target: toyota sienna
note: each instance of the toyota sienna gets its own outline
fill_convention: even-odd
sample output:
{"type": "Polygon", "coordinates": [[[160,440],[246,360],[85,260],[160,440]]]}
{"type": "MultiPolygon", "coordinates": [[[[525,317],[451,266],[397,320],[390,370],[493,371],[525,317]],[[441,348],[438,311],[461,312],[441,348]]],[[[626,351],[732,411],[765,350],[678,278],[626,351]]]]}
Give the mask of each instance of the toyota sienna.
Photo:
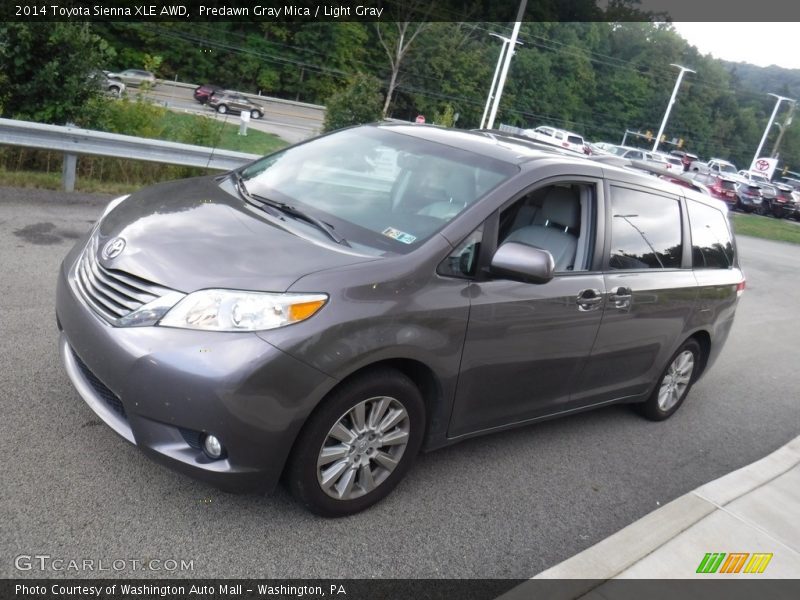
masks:
{"type": "Polygon", "coordinates": [[[639,172],[614,167],[494,131],[456,131],[427,126],[381,124],[345,129],[279,151],[226,174],[159,184],[111,201],[99,220],[66,256],[58,277],[57,311],[62,359],[71,382],[90,407],[114,431],[152,457],[180,471],[229,490],[271,490],[282,476],[299,502],[320,515],[339,516],[361,511],[387,495],[406,473],[419,451],[436,449],[471,437],[615,403],[634,403],[647,419],[665,420],[681,406],[694,382],[711,366],[725,343],[744,284],[724,203],[639,172]]]}

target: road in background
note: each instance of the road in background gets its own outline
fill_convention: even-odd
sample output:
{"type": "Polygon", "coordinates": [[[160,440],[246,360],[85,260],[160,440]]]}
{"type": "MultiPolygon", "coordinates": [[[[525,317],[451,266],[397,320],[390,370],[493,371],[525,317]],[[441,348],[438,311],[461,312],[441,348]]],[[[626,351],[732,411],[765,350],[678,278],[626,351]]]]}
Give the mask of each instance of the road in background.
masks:
{"type": "MultiPolygon", "coordinates": [[[[261,119],[249,121],[249,128],[275,134],[291,143],[295,143],[316,135],[322,132],[325,108],[321,106],[250,94],[243,94],[264,107],[264,115],[261,119]]],[[[145,94],[149,99],[177,112],[189,112],[195,114],[201,114],[238,125],[240,120],[238,114],[221,115],[211,108],[196,101],[192,95],[196,85],[178,82],[160,81],[156,86],[145,94]]],[[[127,88],[128,96],[137,94],[136,88],[127,88]]]]}
{"type": "MultiPolygon", "coordinates": [[[[800,433],[796,362],[799,327],[797,309],[786,300],[800,298],[800,246],[740,237],[739,247],[748,282],[728,344],[716,365],[695,388],[681,411],[664,423],[648,422],[623,405],[475,439],[423,456],[391,496],[365,513],[335,521],[318,518],[302,510],[282,488],[270,497],[228,495],[152,462],[100,422],[71,386],[59,360],[54,310],[54,288],[60,261],[78,236],[87,231],[108,198],[95,196],[0,188],[0,333],[0,454],[2,461],[0,501],[0,577],[102,576],[106,573],[14,571],[13,556],[40,553],[68,559],[165,558],[194,560],[193,577],[435,577],[484,578],[529,577],[592,545],[663,504],[711,480],[765,456],[800,433]]],[[[165,574],[127,571],[121,574],[145,577],[165,574]]]]}

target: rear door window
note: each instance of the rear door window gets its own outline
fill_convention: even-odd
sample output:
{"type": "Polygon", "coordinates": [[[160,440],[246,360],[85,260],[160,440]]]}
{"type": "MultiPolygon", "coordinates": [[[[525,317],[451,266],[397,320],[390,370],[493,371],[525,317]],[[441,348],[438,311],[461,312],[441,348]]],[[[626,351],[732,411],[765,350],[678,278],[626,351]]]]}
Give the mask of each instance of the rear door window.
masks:
{"type": "Polygon", "coordinates": [[[687,200],[688,214],[692,237],[692,246],[693,268],[698,269],[728,269],[734,267],[734,250],[732,238],[725,214],[721,211],[711,206],[692,200],[687,200]]]}

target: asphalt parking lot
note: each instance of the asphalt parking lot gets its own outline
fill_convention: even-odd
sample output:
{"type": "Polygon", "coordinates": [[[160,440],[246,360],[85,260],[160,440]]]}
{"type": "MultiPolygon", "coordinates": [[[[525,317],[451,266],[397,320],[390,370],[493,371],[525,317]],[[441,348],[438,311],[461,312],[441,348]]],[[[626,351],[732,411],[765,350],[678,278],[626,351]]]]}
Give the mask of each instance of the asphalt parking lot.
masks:
{"type": "Polygon", "coordinates": [[[0,577],[165,576],[164,571],[18,571],[13,564],[15,556],[43,554],[68,560],[160,559],[193,560],[193,571],[168,573],[194,577],[429,577],[526,578],[584,549],[654,509],[704,483],[765,456],[800,433],[800,404],[797,400],[800,278],[800,246],[740,237],[739,251],[748,282],[730,340],[716,366],[696,387],[684,407],[669,422],[648,423],[624,405],[472,440],[420,457],[410,475],[389,498],[366,513],[340,520],[317,519],[297,506],[282,488],[270,497],[228,495],[155,464],[101,423],[73,390],[60,364],[53,304],[56,275],[61,258],[103,209],[105,197],[0,188],[0,412],[0,478],[0,577]]]}

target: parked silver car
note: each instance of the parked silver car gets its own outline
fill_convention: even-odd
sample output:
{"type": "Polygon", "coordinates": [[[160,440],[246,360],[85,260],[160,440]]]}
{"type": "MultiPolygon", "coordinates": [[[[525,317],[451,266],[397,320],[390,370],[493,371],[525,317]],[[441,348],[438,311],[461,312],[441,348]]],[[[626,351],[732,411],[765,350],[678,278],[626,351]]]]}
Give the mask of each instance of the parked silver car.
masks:
{"type": "Polygon", "coordinates": [[[135,87],[139,87],[144,84],[147,84],[151,86],[155,85],[156,79],[153,73],[145,70],[135,69],[129,69],[119,72],[106,72],[108,77],[113,80],[118,80],[129,86],[135,87]]]}
{"type": "Polygon", "coordinates": [[[108,73],[100,70],[95,70],[90,73],[89,78],[104,92],[109,95],[116,97],[122,96],[126,88],[125,84],[118,80],[109,78],[108,73]]]}
{"type": "MultiPolygon", "coordinates": [[[[420,449],[432,450],[475,436],[616,403],[635,403],[646,418],[660,422],[676,413],[696,380],[715,362],[729,334],[744,281],[724,203],[646,175],[551,150],[496,132],[466,132],[419,125],[376,125],[346,129],[278,151],[230,173],[160,184],[112,201],[94,227],[68,253],[58,275],[56,310],[62,359],[71,382],[93,411],[122,437],[169,466],[230,490],[272,489],[282,477],[301,504],[324,516],[341,516],[363,510],[387,495],[402,480],[420,449]]],[[[96,430],[85,429],[87,449],[96,430]]]]}

